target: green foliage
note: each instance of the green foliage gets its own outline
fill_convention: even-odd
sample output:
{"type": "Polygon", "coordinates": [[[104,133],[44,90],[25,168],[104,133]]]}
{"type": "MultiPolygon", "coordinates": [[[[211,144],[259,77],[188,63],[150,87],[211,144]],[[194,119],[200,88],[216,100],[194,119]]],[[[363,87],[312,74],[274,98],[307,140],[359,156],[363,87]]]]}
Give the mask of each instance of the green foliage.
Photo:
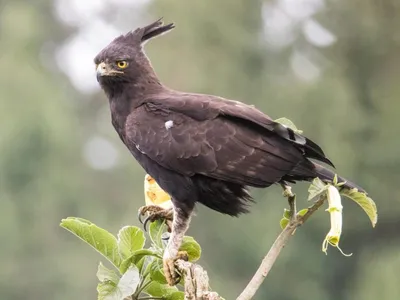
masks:
{"type": "Polygon", "coordinates": [[[298,129],[292,121],[287,118],[282,117],[275,120],[274,121],[281,124],[286,127],[291,129],[295,132],[302,135],[303,131],[298,129]]]}
{"type": "Polygon", "coordinates": [[[335,246],[344,256],[351,256],[351,254],[347,255],[339,248],[339,242],[342,230],[342,204],[340,195],[345,196],[355,201],[364,211],[370,219],[373,227],[374,227],[377,221],[377,209],[374,201],[365,194],[360,192],[356,189],[343,188],[344,182],[338,182],[338,178],[336,174],[335,175],[332,183],[326,183],[318,178],[314,179],[309,188],[309,200],[316,198],[317,196],[327,197],[329,204],[329,208],[326,210],[330,213],[331,223],[331,228],[323,243],[322,250],[323,252],[327,253],[327,249],[328,245],[335,246]]]}
{"type": "Polygon", "coordinates": [[[98,300],[122,300],[134,294],[138,287],[140,283],[140,273],[135,265],[131,265],[128,270],[124,273],[117,283],[109,279],[114,277],[112,273],[107,273],[108,269],[105,273],[104,270],[104,266],[101,272],[101,276],[99,278],[99,270],[98,275],[99,279],[106,275],[111,277],[105,277],[103,281],[99,283],[97,287],[98,295],[98,300]]]}
{"type": "MultiPolygon", "coordinates": [[[[355,188],[354,189],[342,188],[344,182],[338,182],[336,174],[333,181],[333,185],[337,187],[341,195],[351,199],[354,201],[362,208],[369,218],[371,222],[373,227],[375,227],[378,218],[376,205],[374,201],[364,193],[360,192],[355,188]]],[[[308,200],[311,200],[321,195],[326,192],[330,185],[325,183],[321,180],[319,178],[315,178],[312,183],[309,187],[308,192],[309,190],[309,195],[308,200]]]]}
{"type": "Polygon", "coordinates": [[[149,235],[154,247],[158,249],[158,250],[162,250],[164,248],[163,245],[162,237],[164,232],[165,232],[164,223],[164,221],[157,220],[157,221],[151,223],[149,227],[149,235]]]}
{"type": "MultiPolygon", "coordinates": [[[[71,217],[63,220],[60,225],[77,236],[95,249],[106,258],[119,270],[119,274],[114,270],[108,269],[100,261],[97,272],[97,276],[100,282],[97,287],[98,296],[98,300],[122,300],[132,295],[136,299],[142,295],[157,297],[172,300],[184,300],[184,293],[179,291],[177,287],[170,287],[167,282],[163,273],[163,266],[162,257],[165,247],[165,243],[162,238],[163,234],[166,230],[165,222],[159,221],[151,223],[149,227],[149,233],[151,244],[149,249],[143,249],[146,240],[144,233],[140,228],[132,226],[126,226],[121,229],[118,234],[118,239],[107,231],[84,219],[71,217]]],[[[201,255],[201,249],[199,244],[195,241],[193,237],[185,236],[180,250],[187,252],[190,261],[195,261],[199,259],[201,255]]]]}
{"type": "Polygon", "coordinates": [[[115,286],[118,282],[120,278],[118,274],[113,270],[111,270],[107,268],[100,262],[98,268],[98,270],[96,274],[100,282],[111,282],[115,284],[115,286]]]}
{"type": "Polygon", "coordinates": [[[308,189],[308,194],[309,192],[308,199],[309,201],[321,195],[326,192],[329,186],[322,181],[321,179],[317,178],[315,178],[312,182],[308,189]]]}
{"type": "MultiPolygon", "coordinates": [[[[359,192],[357,189],[351,189],[343,188],[344,182],[338,182],[338,176],[335,174],[332,184],[323,182],[320,178],[315,178],[310,185],[308,191],[309,192],[308,201],[318,197],[323,197],[328,198],[328,191],[330,187],[334,187],[342,195],[353,200],[362,208],[369,218],[374,228],[377,221],[377,208],[374,201],[364,193],[359,192]]],[[[344,254],[338,245],[341,233],[342,221],[342,211],[335,207],[328,210],[331,212],[331,230],[324,241],[323,251],[326,253],[328,243],[331,245],[336,247],[344,254]],[[335,215],[332,214],[333,210],[337,212],[335,215]]],[[[283,217],[280,221],[280,226],[283,230],[290,223],[291,211],[284,209],[283,217]]],[[[308,211],[308,209],[303,209],[296,213],[299,216],[304,216],[308,211]]],[[[339,198],[338,200],[340,203],[340,197],[338,192],[337,194],[339,198]]]]}
{"type": "MultiPolygon", "coordinates": [[[[282,219],[280,221],[280,226],[282,229],[282,230],[286,228],[286,227],[289,223],[290,222],[291,214],[290,210],[286,209],[284,209],[284,211],[282,219]]],[[[307,207],[306,209],[303,209],[297,212],[297,216],[304,216],[308,211],[307,207]]]]}
{"type": "Polygon", "coordinates": [[[180,251],[185,251],[187,252],[189,261],[194,262],[198,260],[200,258],[201,254],[201,248],[199,244],[195,241],[193,237],[187,236],[185,236],[183,240],[183,242],[180,248],[180,251]]]}
{"type": "Polygon", "coordinates": [[[297,215],[300,216],[304,216],[308,211],[307,207],[306,209],[303,209],[297,212],[297,215]]]}
{"type": "Polygon", "coordinates": [[[287,225],[288,225],[290,221],[289,219],[284,217],[284,219],[283,217],[280,221],[280,227],[283,229],[285,229],[287,225]]]}
{"type": "Polygon", "coordinates": [[[157,282],[154,281],[149,284],[149,286],[144,289],[145,292],[150,295],[156,297],[163,297],[167,299],[174,300],[182,299],[183,292],[179,292],[177,288],[176,287],[172,287],[166,284],[161,284],[157,282]]]}
{"type": "Polygon", "coordinates": [[[87,220],[80,218],[71,217],[62,220],[60,226],[68,230],[93,247],[97,251],[110,261],[115,267],[119,267],[121,260],[119,253],[118,245],[117,240],[112,234],[105,230],[99,227],[87,220]]]}
{"type": "Polygon", "coordinates": [[[177,291],[166,295],[165,298],[167,300],[184,300],[185,297],[184,292],[178,291],[177,291]]]}
{"type": "Polygon", "coordinates": [[[167,284],[167,282],[164,276],[163,271],[163,267],[162,260],[160,259],[155,259],[152,264],[151,264],[149,269],[150,273],[150,279],[153,281],[155,281],[162,284],[167,284]]]}
{"type": "Polygon", "coordinates": [[[133,252],[132,256],[128,258],[121,262],[120,268],[120,272],[123,273],[128,269],[131,264],[135,264],[141,270],[144,260],[147,256],[152,256],[158,258],[162,258],[162,256],[157,252],[153,250],[147,249],[142,249],[134,252],[133,252]]]}
{"type": "Polygon", "coordinates": [[[369,197],[364,193],[358,192],[358,190],[356,189],[340,189],[340,194],[344,196],[353,200],[354,201],[362,208],[369,218],[371,222],[374,228],[376,224],[378,219],[377,208],[375,202],[369,197]]]}
{"type": "Polygon", "coordinates": [[[142,249],[145,243],[145,237],[143,231],[137,227],[131,226],[126,226],[121,229],[118,234],[118,247],[119,253],[122,259],[126,259],[130,257],[138,250],[142,249]]]}

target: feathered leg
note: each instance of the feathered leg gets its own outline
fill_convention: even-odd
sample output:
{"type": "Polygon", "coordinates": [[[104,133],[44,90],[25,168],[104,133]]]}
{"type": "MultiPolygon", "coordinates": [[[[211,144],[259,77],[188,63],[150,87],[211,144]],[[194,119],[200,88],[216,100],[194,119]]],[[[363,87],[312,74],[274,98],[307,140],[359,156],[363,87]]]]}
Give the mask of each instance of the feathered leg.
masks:
{"type": "Polygon", "coordinates": [[[174,216],[172,224],[172,228],[168,243],[163,256],[163,264],[164,274],[169,285],[174,285],[177,283],[178,277],[175,271],[175,261],[180,258],[188,255],[184,253],[179,253],[179,249],[182,243],[185,234],[189,226],[192,213],[193,212],[194,204],[186,205],[182,206],[182,204],[173,200],[174,212],[174,216]]]}

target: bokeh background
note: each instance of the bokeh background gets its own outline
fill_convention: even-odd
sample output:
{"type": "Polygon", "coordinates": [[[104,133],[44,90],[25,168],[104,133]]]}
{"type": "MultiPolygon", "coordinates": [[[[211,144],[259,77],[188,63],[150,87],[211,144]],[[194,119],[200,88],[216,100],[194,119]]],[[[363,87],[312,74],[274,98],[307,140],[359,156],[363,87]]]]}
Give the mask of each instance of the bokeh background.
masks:
{"type": "MultiPolygon", "coordinates": [[[[69,216],[83,217],[115,233],[125,224],[139,225],[136,216],[137,208],[144,204],[143,189],[144,173],[119,140],[111,125],[108,104],[95,79],[93,58],[113,37],[163,16],[166,22],[176,22],[177,30],[147,44],[147,51],[158,74],[167,85],[180,90],[215,94],[255,105],[274,118],[288,117],[311,138],[321,145],[343,175],[356,181],[368,190],[377,203],[380,212],[378,226],[373,230],[367,217],[352,201],[344,199],[344,225],[341,246],[345,252],[355,253],[349,259],[331,248],[327,257],[321,251],[321,244],[330,226],[327,212],[320,211],[292,238],[255,299],[301,300],[399,299],[400,290],[400,100],[400,2],[396,0],[220,0],[216,1],[158,0],[0,0],[0,300],[51,299],[96,299],[96,269],[100,256],[89,247],[58,226],[60,219],[69,216]]],[[[227,299],[234,299],[245,286],[280,230],[279,221],[286,203],[278,186],[265,190],[253,190],[256,201],[251,214],[235,219],[199,207],[189,231],[203,246],[202,265],[208,270],[213,288],[227,299]]],[[[306,184],[295,186],[299,208],[306,207],[306,184]]]]}

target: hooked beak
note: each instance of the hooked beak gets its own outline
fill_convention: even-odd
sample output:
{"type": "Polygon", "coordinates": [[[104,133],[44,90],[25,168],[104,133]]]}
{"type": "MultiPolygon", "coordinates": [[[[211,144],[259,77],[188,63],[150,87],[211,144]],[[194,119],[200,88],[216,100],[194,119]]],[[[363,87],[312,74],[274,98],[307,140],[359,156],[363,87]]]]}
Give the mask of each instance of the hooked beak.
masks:
{"type": "Polygon", "coordinates": [[[96,72],[97,81],[101,80],[100,79],[100,77],[110,75],[110,73],[105,62],[102,62],[97,65],[96,72]]]}
{"type": "Polygon", "coordinates": [[[104,76],[116,76],[120,74],[123,74],[124,72],[113,69],[112,66],[111,66],[105,62],[102,62],[98,64],[96,68],[96,75],[98,83],[100,79],[100,78],[104,76]]]}

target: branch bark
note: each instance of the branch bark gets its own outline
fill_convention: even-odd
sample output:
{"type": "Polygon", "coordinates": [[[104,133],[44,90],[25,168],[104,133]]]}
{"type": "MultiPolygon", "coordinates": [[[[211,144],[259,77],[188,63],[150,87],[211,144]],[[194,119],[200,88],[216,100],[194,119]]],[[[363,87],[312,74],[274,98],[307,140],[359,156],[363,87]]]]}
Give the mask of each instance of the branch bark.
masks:
{"type": "Polygon", "coordinates": [[[177,260],[176,264],[178,268],[183,274],[185,278],[185,284],[184,288],[185,294],[185,300],[218,300],[223,299],[215,292],[209,291],[209,279],[206,271],[199,265],[188,262],[183,260],[177,260]]]}
{"type": "MultiPolygon", "coordinates": [[[[248,300],[252,299],[263,282],[267,276],[278,257],[281,251],[295,231],[297,227],[301,226],[315,211],[319,209],[327,198],[325,196],[321,196],[310,208],[309,206],[307,213],[303,216],[296,215],[295,211],[292,212],[293,214],[291,219],[289,223],[286,227],[277,238],[268,252],[255,274],[246,287],[236,300],[248,300]]],[[[291,200],[289,196],[289,204],[291,201],[295,202],[293,195],[291,200]]],[[[293,207],[295,207],[293,202],[293,207]]]]}

